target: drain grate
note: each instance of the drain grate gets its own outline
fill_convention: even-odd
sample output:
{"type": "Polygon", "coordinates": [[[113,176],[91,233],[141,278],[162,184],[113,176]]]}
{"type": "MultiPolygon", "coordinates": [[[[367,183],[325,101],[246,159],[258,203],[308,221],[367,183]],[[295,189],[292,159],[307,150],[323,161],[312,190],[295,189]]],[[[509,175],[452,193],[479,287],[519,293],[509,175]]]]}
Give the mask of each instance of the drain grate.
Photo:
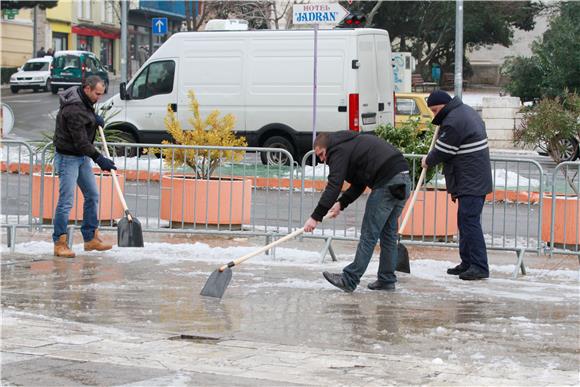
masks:
{"type": "Polygon", "coordinates": [[[199,343],[218,343],[221,339],[220,337],[204,335],[194,334],[180,334],[180,335],[169,337],[168,339],[173,341],[177,340],[184,341],[189,341],[199,343]]]}

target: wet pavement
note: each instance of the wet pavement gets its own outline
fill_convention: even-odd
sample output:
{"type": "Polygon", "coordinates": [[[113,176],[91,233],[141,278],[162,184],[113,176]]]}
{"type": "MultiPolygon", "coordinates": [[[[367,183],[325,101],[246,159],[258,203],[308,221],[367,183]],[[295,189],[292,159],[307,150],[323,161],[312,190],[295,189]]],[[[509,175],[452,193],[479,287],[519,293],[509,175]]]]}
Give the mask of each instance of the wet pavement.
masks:
{"type": "Polygon", "coordinates": [[[457,250],[410,247],[413,275],[400,275],[396,292],[373,292],[365,288],[374,278],[378,264],[374,258],[357,291],[348,295],[329,285],[320,274],[324,269],[337,272],[353,258],[355,244],[347,242],[333,244],[340,262],[319,262],[320,241],[294,241],[277,250],[275,256],[261,256],[233,269],[233,277],[222,300],[201,297],[199,293],[212,270],[261,243],[260,239],[151,236],[163,244],[146,245],[146,249],[117,249],[104,253],[83,253],[81,245],[75,245],[76,259],[60,259],[39,251],[52,252],[48,234],[19,232],[15,254],[2,246],[2,385],[331,385],[443,384],[460,385],[578,385],[579,377],[580,301],[577,257],[557,256],[551,259],[527,254],[528,276],[510,279],[516,254],[508,252],[490,252],[492,279],[468,283],[445,274],[445,269],[457,259],[457,250]]]}

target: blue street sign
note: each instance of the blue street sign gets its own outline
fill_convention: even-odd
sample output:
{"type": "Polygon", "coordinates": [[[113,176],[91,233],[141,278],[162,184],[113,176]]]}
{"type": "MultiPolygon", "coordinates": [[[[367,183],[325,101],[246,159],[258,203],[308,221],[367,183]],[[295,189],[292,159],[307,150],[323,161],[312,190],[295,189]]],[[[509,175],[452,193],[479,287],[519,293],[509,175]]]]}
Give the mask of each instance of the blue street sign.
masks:
{"type": "Polygon", "coordinates": [[[152,30],[154,35],[164,35],[167,33],[168,21],[166,17],[162,17],[164,18],[153,18],[152,21],[152,30]]]}

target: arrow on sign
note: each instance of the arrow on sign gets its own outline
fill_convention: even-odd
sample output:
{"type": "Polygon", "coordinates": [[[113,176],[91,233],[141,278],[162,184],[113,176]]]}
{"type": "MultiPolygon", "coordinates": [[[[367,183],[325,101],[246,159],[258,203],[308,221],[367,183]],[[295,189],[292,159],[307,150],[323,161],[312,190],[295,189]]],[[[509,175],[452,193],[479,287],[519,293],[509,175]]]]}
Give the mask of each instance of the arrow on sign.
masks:
{"type": "Polygon", "coordinates": [[[164,25],[164,24],[161,20],[157,20],[157,23],[156,21],[155,25],[157,28],[158,32],[161,32],[162,28],[164,25]]]}

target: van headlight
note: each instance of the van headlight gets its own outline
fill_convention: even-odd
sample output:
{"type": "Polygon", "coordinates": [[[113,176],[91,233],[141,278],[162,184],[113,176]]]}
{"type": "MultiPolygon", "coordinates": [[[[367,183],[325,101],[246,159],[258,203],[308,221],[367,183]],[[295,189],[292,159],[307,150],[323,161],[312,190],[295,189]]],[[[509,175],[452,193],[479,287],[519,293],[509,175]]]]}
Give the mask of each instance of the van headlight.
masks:
{"type": "Polygon", "coordinates": [[[12,74],[14,75],[11,75],[10,79],[11,81],[15,81],[16,79],[16,74],[12,74]]]}

